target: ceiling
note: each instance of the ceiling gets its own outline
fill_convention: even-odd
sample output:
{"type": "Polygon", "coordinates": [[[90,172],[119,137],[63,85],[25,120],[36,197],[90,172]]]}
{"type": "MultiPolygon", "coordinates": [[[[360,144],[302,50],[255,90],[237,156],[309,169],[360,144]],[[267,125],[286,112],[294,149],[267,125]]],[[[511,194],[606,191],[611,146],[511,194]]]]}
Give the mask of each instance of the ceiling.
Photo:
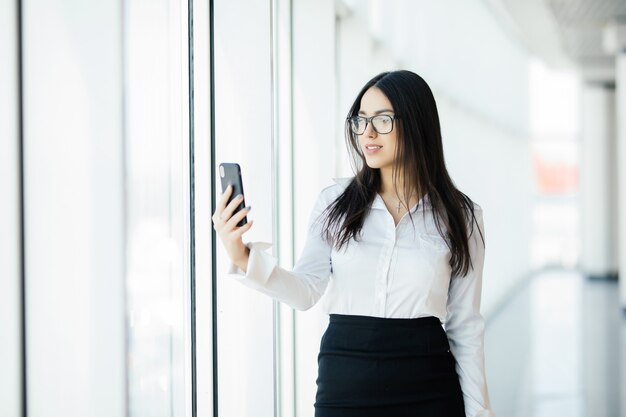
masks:
{"type": "Polygon", "coordinates": [[[605,27],[612,22],[626,21],[626,0],[484,0],[498,14],[499,20],[503,21],[510,33],[523,42],[531,53],[543,59],[547,64],[557,68],[574,68],[580,71],[584,78],[590,81],[614,82],[614,55],[606,52],[603,47],[603,35],[605,27]]]}

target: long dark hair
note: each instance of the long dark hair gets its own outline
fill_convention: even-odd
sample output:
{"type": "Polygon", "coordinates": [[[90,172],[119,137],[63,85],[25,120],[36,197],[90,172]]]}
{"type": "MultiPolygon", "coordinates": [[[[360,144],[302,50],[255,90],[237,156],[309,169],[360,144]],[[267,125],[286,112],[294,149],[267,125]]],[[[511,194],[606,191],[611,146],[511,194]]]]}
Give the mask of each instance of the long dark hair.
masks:
{"type": "MultiPolygon", "coordinates": [[[[369,88],[375,87],[381,90],[390,102],[398,119],[394,121],[397,139],[395,162],[393,172],[394,184],[402,170],[404,187],[403,195],[408,196],[415,190],[418,196],[428,193],[436,228],[445,241],[451,252],[450,264],[452,276],[466,276],[472,264],[469,249],[469,239],[476,223],[473,201],[455,187],[445,165],[440,124],[436,103],[431,90],[422,77],[408,70],[381,72],[364,85],[349,110],[345,126],[345,137],[353,168],[357,170],[355,177],[340,196],[326,208],[323,234],[327,242],[339,249],[360,233],[375,197],[381,186],[380,170],[368,167],[357,136],[352,132],[347,119],[358,114],[362,97],[369,88]],[[443,232],[441,222],[446,226],[447,232],[443,232]]],[[[478,228],[484,246],[484,237],[478,228]]],[[[409,209],[409,217],[414,221],[409,209]]]]}

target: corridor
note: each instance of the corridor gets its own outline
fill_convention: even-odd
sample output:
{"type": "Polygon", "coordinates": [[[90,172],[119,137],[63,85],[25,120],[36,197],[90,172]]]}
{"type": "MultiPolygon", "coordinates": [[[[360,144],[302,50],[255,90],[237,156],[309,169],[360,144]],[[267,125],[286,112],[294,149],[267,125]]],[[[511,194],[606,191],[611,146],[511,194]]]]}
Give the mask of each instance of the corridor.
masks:
{"type": "Polygon", "coordinates": [[[616,281],[586,279],[575,270],[546,269],[539,272],[520,286],[509,303],[503,306],[487,323],[485,356],[492,403],[499,417],[607,417],[626,416],[626,315],[618,306],[618,286],[616,281]]]}

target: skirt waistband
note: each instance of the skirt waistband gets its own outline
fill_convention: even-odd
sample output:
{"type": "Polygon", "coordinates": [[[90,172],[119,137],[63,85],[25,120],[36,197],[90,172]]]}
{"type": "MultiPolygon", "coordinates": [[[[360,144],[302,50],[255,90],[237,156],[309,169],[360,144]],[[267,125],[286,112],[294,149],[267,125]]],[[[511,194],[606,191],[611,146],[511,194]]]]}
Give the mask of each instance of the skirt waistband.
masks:
{"type": "Polygon", "coordinates": [[[338,314],[332,313],[334,314],[329,314],[329,323],[340,324],[367,325],[381,326],[383,327],[387,326],[414,327],[429,326],[436,325],[441,326],[441,321],[436,316],[430,316],[415,318],[387,318],[370,316],[338,314]]]}

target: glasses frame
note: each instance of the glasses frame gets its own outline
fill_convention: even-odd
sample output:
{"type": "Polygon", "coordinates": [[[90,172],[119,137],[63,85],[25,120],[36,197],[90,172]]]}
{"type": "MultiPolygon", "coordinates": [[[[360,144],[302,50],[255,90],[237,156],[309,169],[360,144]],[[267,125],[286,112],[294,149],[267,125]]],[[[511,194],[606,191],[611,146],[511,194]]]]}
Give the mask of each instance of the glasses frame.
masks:
{"type": "Polygon", "coordinates": [[[364,134],[367,129],[368,123],[369,125],[373,118],[380,117],[387,117],[391,118],[391,129],[387,132],[383,133],[379,132],[376,128],[372,122],[372,127],[377,134],[388,134],[392,132],[394,128],[394,121],[401,118],[395,115],[380,114],[373,116],[369,117],[359,116],[357,115],[346,118],[350,128],[351,132],[359,136],[364,134]],[[354,131],[352,124],[352,119],[356,119],[359,118],[365,119],[365,126],[362,133],[358,133],[354,131]]]}

